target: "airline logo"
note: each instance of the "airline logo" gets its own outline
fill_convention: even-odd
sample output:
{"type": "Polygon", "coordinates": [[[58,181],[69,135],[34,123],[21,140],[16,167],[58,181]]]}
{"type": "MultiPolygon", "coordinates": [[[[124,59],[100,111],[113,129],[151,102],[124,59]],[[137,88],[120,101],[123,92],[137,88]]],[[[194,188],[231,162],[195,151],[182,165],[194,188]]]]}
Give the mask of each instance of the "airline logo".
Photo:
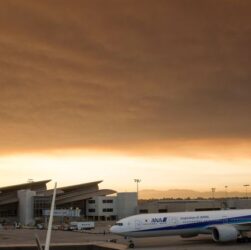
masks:
{"type": "Polygon", "coordinates": [[[151,222],[154,223],[163,223],[167,222],[167,217],[162,217],[164,218],[152,218],[151,222]]]}

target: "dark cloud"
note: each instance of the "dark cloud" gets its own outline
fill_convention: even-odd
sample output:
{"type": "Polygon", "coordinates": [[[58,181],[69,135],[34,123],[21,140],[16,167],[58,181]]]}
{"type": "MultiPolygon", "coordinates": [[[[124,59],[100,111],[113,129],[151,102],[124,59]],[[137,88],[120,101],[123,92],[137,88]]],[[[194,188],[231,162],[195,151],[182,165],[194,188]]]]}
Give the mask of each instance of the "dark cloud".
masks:
{"type": "Polygon", "coordinates": [[[251,119],[249,114],[251,107],[251,68],[250,64],[251,52],[251,1],[220,0],[192,1],[185,0],[171,1],[58,1],[11,0],[0,2],[0,130],[0,150],[18,150],[66,147],[105,146],[181,139],[205,139],[226,138],[249,139],[251,135],[251,119]]]}

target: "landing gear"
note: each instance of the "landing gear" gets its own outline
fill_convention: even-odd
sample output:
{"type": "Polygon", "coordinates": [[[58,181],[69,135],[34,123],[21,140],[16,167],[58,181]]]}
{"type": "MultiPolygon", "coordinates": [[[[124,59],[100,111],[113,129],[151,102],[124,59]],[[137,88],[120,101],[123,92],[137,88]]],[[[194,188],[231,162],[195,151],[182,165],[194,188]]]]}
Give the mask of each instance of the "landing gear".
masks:
{"type": "Polygon", "coordinates": [[[134,248],[135,246],[132,240],[130,240],[129,243],[128,247],[130,248],[134,248]]]}
{"type": "Polygon", "coordinates": [[[249,237],[248,237],[247,233],[242,233],[240,238],[237,239],[237,242],[240,243],[251,243],[251,238],[249,237]]]}
{"type": "Polygon", "coordinates": [[[132,249],[136,246],[135,245],[133,241],[133,240],[130,239],[130,237],[125,236],[125,240],[126,240],[130,241],[128,243],[128,248],[132,249]]]}
{"type": "Polygon", "coordinates": [[[241,237],[243,238],[238,238],[237,241],[239,243],[251,243],[251,238],[247,237],[241,237]]]}

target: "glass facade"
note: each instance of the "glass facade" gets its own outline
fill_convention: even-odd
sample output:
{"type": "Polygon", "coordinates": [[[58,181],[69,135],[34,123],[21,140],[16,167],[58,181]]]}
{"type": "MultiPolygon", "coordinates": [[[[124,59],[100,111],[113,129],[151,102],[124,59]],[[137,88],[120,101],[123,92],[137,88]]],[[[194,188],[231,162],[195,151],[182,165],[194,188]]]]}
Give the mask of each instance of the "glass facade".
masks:
{"type": "Polygon", "coordinates": [[[35,196],[34,199],[34,217],[43,217],[43,210],[46,210],[50,209],[51,201],[51,197],[45,196],[35,196]]]}
{"type": "Polygon", "coordinates": [[[11,203],[13,204],[1,205],[0,208],[0,218],[15,217],[19,216],[18,215],[18,203],[11,203]]]}

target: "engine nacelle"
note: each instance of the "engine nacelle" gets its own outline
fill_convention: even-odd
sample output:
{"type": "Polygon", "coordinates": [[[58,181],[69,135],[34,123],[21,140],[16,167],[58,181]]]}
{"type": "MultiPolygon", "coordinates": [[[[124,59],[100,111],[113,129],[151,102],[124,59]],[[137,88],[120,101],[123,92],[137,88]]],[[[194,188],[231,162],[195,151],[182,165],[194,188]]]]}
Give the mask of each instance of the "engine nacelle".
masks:
{"type": "Polygon", "coordinates": [[[239,232],[235,227],[231,225],[226,224],[224,225],[218,225],[214,227],[212,233],[212,237],[215,242],[225,242],[236,241],[238,237],[239,233],[239,232]]]}

